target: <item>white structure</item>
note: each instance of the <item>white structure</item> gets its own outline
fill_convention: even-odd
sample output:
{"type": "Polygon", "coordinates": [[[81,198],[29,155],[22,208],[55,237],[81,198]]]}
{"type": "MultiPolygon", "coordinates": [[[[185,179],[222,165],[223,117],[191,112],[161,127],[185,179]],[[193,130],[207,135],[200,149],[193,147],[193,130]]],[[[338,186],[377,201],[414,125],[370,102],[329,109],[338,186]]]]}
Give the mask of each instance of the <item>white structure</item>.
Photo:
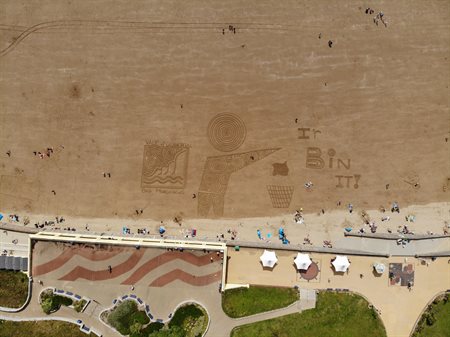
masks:
{"type": "Polygon", "coordinates": [[[311,264],[312,262],[308,254],[304,254],[298,253],[297,256],[294,261],[298,270],[307,270],[311,264]]]}
{"type": "Polygon", "coordinates": [[[332,263],[333,266],[336,272],[346,272],[349,266],[350,266],[350,262],[347,257],[348,256],[343,256],[337,255],[333,262],[332,263]]]}
{"type": "Polygon", "coordinates": [[[260,259],[264,267],[266,267],[273,268],[275,264],[276,264],[278,260],[274,251],[271,251],[265,250],[263,254],[260,257],[260,259]]]}
{"type": "Polygon", "coordinates": [[[378,274],[383,274],[385,270],[385,268],[386,268],[384,264],[380,263],[374,263],[373,266],[375,270],[378,274]]]}

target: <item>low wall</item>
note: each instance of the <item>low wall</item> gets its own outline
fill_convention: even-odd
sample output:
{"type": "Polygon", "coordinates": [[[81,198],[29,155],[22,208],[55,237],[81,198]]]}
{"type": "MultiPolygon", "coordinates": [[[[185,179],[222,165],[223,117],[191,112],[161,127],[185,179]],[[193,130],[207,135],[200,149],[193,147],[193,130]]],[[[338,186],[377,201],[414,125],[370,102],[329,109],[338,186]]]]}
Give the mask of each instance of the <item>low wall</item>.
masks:
{"type": "Polygon", "coordinates": [[[247,248],[271,249],[301,252],[318,253],[338,254],[351,255],[370,256],[389,257],[389,254],[378,253],[356,250],[348,249],[334,248],[316,247],[307,245],[297,244],[287,244],[259,242],[238,241],[234,240],[235,241],[227,241],[226,244],[229,247],[235,247],[237,246],[247,248]]]}
{"type": "Polygon", "coordinates": [[[344,235],[350,237],[373,238],[373,239],[396,240],[400,239],[415,240],[424,240],[435,239],[450,238],[450,234],[435,234],[431,235],[425,234],[411,234],[389,233],[349,233],[345,232],[344,235]]]}
{"type": "Polygon", "coordinates": [[[19,225],[9,224],[4,222],[0,222],[0,230],[5,230],[17,232],[21,233],[34,234],[38,233],[40,230],[37,228],[27,227],[23,225],[19,225]]]}

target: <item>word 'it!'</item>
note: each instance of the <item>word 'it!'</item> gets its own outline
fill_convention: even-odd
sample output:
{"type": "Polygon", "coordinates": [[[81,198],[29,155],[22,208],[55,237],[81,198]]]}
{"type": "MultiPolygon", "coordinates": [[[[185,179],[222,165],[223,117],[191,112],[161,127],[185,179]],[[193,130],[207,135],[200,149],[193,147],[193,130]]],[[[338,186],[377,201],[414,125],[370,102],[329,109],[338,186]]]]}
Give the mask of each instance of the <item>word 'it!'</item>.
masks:
{"type": "Polygon", "coordinates": [[[353,187],[353,188],[357,189],[359,186],[359,181],[361,177],[361,175],[357,174],[353,175],[348,175],[350,176],[342,175],[338,175],[334,176],[337,178],[337,183],[336,188],[342,188],[347,187],[345,188],[350,188],[351,182],[353,182],[354,180],[353,187]],[[345,182],[345,186],[344,184],[345,182]]]}

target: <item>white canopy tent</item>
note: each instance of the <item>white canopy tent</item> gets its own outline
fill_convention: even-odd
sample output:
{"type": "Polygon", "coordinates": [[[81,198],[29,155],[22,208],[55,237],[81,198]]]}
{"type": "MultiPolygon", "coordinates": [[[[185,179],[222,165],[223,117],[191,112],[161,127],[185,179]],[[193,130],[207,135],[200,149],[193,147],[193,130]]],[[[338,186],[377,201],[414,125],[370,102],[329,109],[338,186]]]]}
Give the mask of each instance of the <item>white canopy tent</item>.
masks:
{"type": "Polygon", "coordinates": [[[373,266],[375,270],[378,274],[383,274],[385,270],[385,268],[386,268],[384,264],[380,263],[374,263],[373,266]]]}
{"type": "Polygon", "coordinates": [[[263,254],[260,257],[260,259],[264,267],[266,267],[273,268],[275,264],[276,264],[278,260],[274,251],[271,251],[265,250],[263,254]]]}
{"type": "Polygon", "coordinates": [[[346,272],[350,265],[350,262],[346,256],[337,255],[333,262],[332,263],[333,266],[336,272],[346,272]]]}
{"type": "Polygon", "coordinates": [[[312,262],[308,254],[304,254],[298,253],[296,258],[295,258],[294,262],[298,270],[307,270],[311,264],[312,262]]]}

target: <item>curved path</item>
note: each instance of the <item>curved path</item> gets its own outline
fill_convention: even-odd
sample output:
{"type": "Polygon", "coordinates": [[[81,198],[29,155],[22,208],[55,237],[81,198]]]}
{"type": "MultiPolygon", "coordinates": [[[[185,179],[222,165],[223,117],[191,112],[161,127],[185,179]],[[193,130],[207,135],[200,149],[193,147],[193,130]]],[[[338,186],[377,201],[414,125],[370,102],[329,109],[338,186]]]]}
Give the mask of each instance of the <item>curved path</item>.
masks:
{"type": "MultiPolygon", "coordinates": [[[[77,313],[74,309],[66,307],[61,307],[56,313],[49,315],[44,314],[41,307],[38,302],[37,296],[32,296],[31,300],[21,312],[0,312],[0,319],[4,320],[19,321],[35,321],[56,320],[76,324],[79,319],[95,333],[99,336],[122,336],[105,326],[104,326],[98,321],[97,316],[91,316],[85,313],[77,313]]],[[[33,294],[39,294],[39,290],[40,286],[33,284],[33,294]]],[[[100,311],[104,308],[100,306],[100,311]]]]}
{"type": "MultiPolygon", "coordinates": [[[[4,56],[12,51],[28,37],[35,33],[51,29],[56,30],[68,28],[84,28],[95,29],[99,31],[111,30],[115,31],[120,30],[126,30],[134,32],[139,32],[157,30],[168,30],[182,32],[197,30],[203,30],[207,29],[212,30],[221,31],[223,26],[231,23],[215,22],[206,22],[202,23],[194,22],[148,22],[126,21],[85,20],[57,20],[53,21],[42,22],[27,28],[20,33],[8,46],[0,51],[0,57],[4,56]]],[[[241,29],[250,30],[270,30],[283,31],[296,30],[296,26],[290,26],[285,24],[263,23],[250,23],[240,23],[241,29]]],[[[13,27],[8,30],[16,31],[18,29],[13,27]]]]}
{"type": "Polygon", "coordinates": [[[207,265],[211,263],[211,259],[214,261],[220,260],[215,253],[211,253],[206,255],[198,256],[194,254],[187,252],[179,253],[181,252],[166,252],[153,258],[146,262],[135,271],[133,273],[129,278],[122,282],[122,284],[129,285],[135,284],[142,279],[142,278],[153,270],[171,261],[178,259],[182,260],[196,266],[203,266],[207,265]]]}
{"type": "Polygon", "coordinates": [[[74,248],[70,248],[65,250],[58,256],[50,261],[40,265],[33,267],[32,275],[37,276],[42,275],[48,273],[61,267],[71,259],[75,255],[81,256],[91,261],[101,261],[109,259],[115,256],[124,250],[119,248],[114,251],[105,251],[97,250],[87,251],[74,248]]]}
{"type": "Polygon", "coordinates": [[[162,287],[176,280],[180,280],[191,285],[198,286],[203,286],[215,282],[220,281],[222,276],[220,271],[215,272],[207,275],[200,276],[196,276],[186,272],[180,269],[175,269],[167,273],[154,280],[149,286],[154,287],[162,287]]]}
{"type": "Polygon", "coordinates": [[[217,307],[212,308],[208,308],[208,310],[212,315],[210,327],[206,335],[208,337],[229,337],[232,329],[238,326],[249,324],[278,317],[301,312],[306,310],[315,308],[316,303],[315,300],[310,300],[303,298],[286,307],[241,318],[230,318],[223,312],[220,301],[217,307]]]}
{"type": "Polygon", "coordinates": [[[144,254],[144,250],[136,250],[127,260],[120,264],[112,267],[111,271],[107,269],[105,270],[95,271],[79,266],[75,267],[72,271],[60,278],[60,280],[69,281],[74,281],[80,278],[89,280],[94,281],[104,280],[117,277],[127,272],[136,266],[141,259],[144,254]]]}

